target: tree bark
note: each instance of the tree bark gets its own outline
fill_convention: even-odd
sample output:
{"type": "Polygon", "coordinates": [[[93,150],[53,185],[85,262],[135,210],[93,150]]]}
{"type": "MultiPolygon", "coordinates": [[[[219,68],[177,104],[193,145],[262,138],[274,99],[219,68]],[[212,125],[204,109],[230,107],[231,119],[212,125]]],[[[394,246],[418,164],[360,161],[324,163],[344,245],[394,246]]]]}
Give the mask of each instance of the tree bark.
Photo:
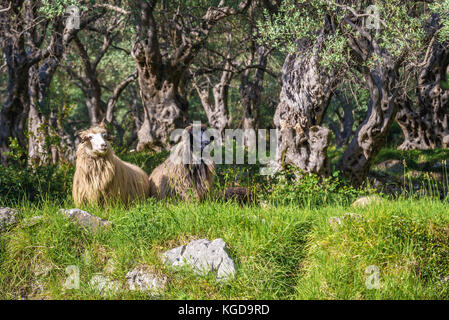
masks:
{"type": "Polygon", "coordinates": [[[221,76],[220,81],[213,86],[212,93],[214,102],[212,104],[209,92],[209,86],[203,87],[195,83],[194,84],[208,119],[208,122],[211,127],[219,131],[222,137],[224,137],[224,131],[230,124],[232,120],[229,118],[228,107],[228,97],[229,87],[234,73],[230,71],[231,67],[230,63],[226,62],[221,76]]]}
{"type": "Polygon", "coordinates": [[[371,71],[365,72],[364,76],[370,95],[370,100],[367,115],[364,121],[356,132],[354,137],[339,162],[338,167],[345,177],[355,186],[360,186],[368,175],[371,164],[373,160],[385,143],[388,130],[393,122],[397,111],[397,105],[395,101],[397,95],[396,84],[398,77],[398,64],[394,63],[392,58],[385,54],[382,61],[371,71]]]}
{"type": "Polygon", "coordinates": [[[327,154],[327,149],[329,142],[330,130],[321,125],[324,114],[328,106],[336,79],[332,71],[324,68],[320,65],[318,53],[325,40],[324,31],[312,46],[307,40],[299,46],[305,48],[298,53],[289,54],[283,66],[282,75],[283,84],[280,96],[280,102],[275,112],[274,123],[278,131],[278,149],[276,159],[280,165],[291,164],[305,171],[322,175],[328,175],[330,170],[327,154]]]}
{"type": "Polygon", "coordinates": [[[418,106],[413,108],[413,102],[408,99],[403,100],[399,100],[398,105],[399,110],[396,119],[402,130],[404,137],[404,141],[399,147],[400,150],[426,150],[440,147],[449,148],[449,90],[444,90],[441,86],[441,81],[446,81],[446,75],[449,70],[448,66],[449,62],[449,52],[448,43],[444,44],[436,43],[433,47],[431,56],[428,61],[419,73],[418,78],[418,86],[416,90],[416,94],[418,99],[418,106]]]}
{"type": "Polygon", "coordinates": [[[353,108],[352,104],[344,100],[338,93],[334,96],[337,96],[339,100],[340,104],[336,108],[335,112],[337,116],[337,121],[334,121],[328,118],[324,120],[328,122],[329,127],[333,132],[335,137],[335,141],[337,148],[340,148],[347,145],[353,133],[354,118],[353,113],[353,108]],[[343,112],[341,114],[340,108],[343,112]]]}
{"type": "Polygon", "coordinates": [[[138,71],[138,81],[140,89],[140,95],[143,103],[144,111],[144,119],[138,134],[137,152],[148,148],[160,151],[161,149],[170,145],[170,134],[174,129],[184,127],[187,120],[187,113],[188,104],[184,97],[182,97],[179,91],[179,84],[185,70],[179,70],[179,67],[174,67],[161,61],[157,62],[151,67],[145,56],[145,49],[138,43],[133,49],[132,54],[137,63],[138,71]]]}
{"type": "Polygon", "coordinates": [[[448,148],[449,136],[449,90],[444,90],[441,86],[441,81],[446,80],[446,76],[449,71],[449,42],[444,43],[436,42],[433,46],[430,58],[420,73],[418,79],[418,87],[417,92],[419,105],[422,109],[421,114],[426,113],[424,120],[430,129],[429,140],[431,148],[442,147],[448,148]]]}
{"type": "Polygon", "coordinates": [[[426,150],[430,149],[432,144],[431,140],[432,138],[430,134],[429,134],[432,130],[428,121],[428,116],[422,109],[416,112],[413,108],[413,102],[408,99],[403,99],[398,104],[398,111],[396,115],[396,120],[401,128],[404,136],[404,140],[398,148],[400,150],[426,150]]]}
{"type": "Polygon", "coordinates": [[[259,66],[256,70],[253,79],[250,79],[251,69],[248,69],[243,72],[241,76],[241,84],[239,89],[241,97],[241,102],[244,110],[243,129],[257,129],[259,126],[259,110],[260,106],[263,81],[266,67],[269,50],[262,45],[258,45],[254,53],[252,53],[248,64],[252,64],[254,60],[259,66]]]}
{"type": "Polygon", "coordinates": [[[28,74],[29,66],[25,50],[23,41],[15,41],[12,39],[7,39],[3,52],[5,57],[8,73],[8,82],[6,99],[0,111],[0,163],[6,164],[8,156],[5,154],[10,151],[9,145],[10,139],[17,139],[21,146],[26,146],[25,128],[28,111],[28,74]]]}
{"type": "Polygon", "coordinates": [[[447,74],[449,71],[449,41],[442,42],[438,39],[439,35],[439,31],[442,26],[439,15],[432,15],[428,21],[426,27],[429,43],[422,63],[418,66],[413,66],[412,71],[417,73],[417,81],[416,96],[418,101],[418,105],[414,107],[411,99],[398,99],[398,106],[399,110],[396,119],[403,132],[404,140],[399,149],[404,150],[409,150],[413,149],[424,150],[440,147],[448,148],[449,139],[449,90],[442,89],[442,82],[448,81],[447,74]]]}

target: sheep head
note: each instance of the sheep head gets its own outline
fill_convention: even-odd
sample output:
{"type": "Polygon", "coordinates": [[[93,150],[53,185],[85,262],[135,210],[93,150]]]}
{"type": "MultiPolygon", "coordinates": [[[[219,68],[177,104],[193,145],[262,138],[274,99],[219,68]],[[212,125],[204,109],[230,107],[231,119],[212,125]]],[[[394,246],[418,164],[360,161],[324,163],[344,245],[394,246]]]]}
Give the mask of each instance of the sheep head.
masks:
{"type": "Polygon", "coordinates": [[[88,129],[81,132],[80,136],[82,140],[82,145],[85,149],[86,153],[92,156],[104,156],[107,154],[111,147],[108,141],[110,138],[103,122],[100,125],[92,127],[88,129]]]}

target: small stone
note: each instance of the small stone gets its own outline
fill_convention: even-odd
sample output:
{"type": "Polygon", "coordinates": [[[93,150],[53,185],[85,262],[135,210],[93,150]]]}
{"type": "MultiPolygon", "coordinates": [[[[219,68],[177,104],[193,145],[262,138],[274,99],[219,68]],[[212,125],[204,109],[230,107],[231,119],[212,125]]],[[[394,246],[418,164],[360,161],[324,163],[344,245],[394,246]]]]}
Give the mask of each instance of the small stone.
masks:
{"type": "Polygon", "coordinates": [[[110,221],[104,220],[85,211],[75,208],[73,209],[61,209],[60,212],[65,216],[75,221],[79,225],[95,233],[100,229],[109,229],[112,227],[112,223],[110,221]]]}
{"type": "Polygon", "coordinates": [[[164,263],[175,267],[182,266],[186,264],[193,268],[194,272],[201,275],[204,275],[210,272],[215,272],[217,275],[217,280],[224,281],[231,279],[235,276],[235,267],[232,259],[230,258],[226,249],[226,243],[221,239],[219,238],[212,241],[206,239],[202,239],[190,242],[189,244],[172,249],[164,253],[162,259],[164,263]]]}
{"type": "Polygon", "coordinates": [[[18,213],[17,210],[7,207],[0,207],[0,232],[4,231],[9,227],[17,223],[17,217],[18,213]]]}
{"type": "Polygon", "coordinates": [[[49,274],[52,269],[52,266],[47,264],[38,264],[40,265],[36,265],[33,270],[33,273],[35,277],[45,277],[49,274]]]}
{"type": "Polygon", "coordinates": [[[141,291],[151,291],[156,292],[160,290],[164,289],[167,281],[167,277],[158,275],[152,271],[151,267],[145,265],[141,265],[128,272],[126,275],[127,282],[129,290],[134,291],[138,290],[141,291]]]}

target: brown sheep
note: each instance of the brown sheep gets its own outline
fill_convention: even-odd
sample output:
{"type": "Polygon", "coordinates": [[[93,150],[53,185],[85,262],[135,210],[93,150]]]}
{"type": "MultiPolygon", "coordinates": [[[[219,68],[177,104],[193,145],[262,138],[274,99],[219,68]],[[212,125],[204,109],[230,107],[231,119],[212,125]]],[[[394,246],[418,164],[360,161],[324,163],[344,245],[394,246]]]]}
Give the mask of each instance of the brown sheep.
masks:
{"type": "Polygon", "coordinates": [[[184,200],[189,200],[192,196],[197,199],[202,200],[208,193],[211,190],[215,171],[214,165],[212,161],[202,159],[195,162],[195,156],[193,151],[193,147],[195,143],[201,146],[201,151],[211,142],[206,140],[204,132],[208,127],[201,125],[200,130],[193,130],[194,126],[190,126],[185,129],[180,142],[174,148],[167,160],[153,170],[149,178],[150,184],[150,194],[158,199],[173,198],[179,197],[184,200]],[[200,132],[200,136],[196,136],[196,131],[200,132]]]}
{"type": "Polygon", "coordinates": [[[144,199],[149,196],[149,186],[148,175],[140,168],[132,164],[123,161],[115,155],[108,141],[107,131],[103,123],[98,126],[93,127],[80,133],[80,136],[82,140],[77,149],[76,157],[76,169],[74,177],[72,194],[76,206],[86,203],[95,204],[103,204],[109,201],[121,200],[126,204],[137,198],[144,199]]]}

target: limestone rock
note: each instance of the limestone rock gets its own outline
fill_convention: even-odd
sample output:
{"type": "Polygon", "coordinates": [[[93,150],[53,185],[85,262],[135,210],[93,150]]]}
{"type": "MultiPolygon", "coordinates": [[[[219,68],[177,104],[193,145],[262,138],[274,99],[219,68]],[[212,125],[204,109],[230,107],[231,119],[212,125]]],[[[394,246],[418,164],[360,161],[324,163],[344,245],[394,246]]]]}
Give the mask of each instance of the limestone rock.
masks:
{"type": "Polygon", "coordinates": [[[13,225],[17,223],[17,217],[18,213],[17,210],[7,207],[0,207],[0,232],[5,231],[8,227],[13,225]]]}
{"type": "Polygon", "coordinates": [[[60,212],[65,216],[75,221],[79,225],[93,232],[97,232],[100,228],[103,229],[108,229],[112,227],[112,223],[110,221],[104,220],[85,211],[75,208],[73,209],[61,209],[60,212]]]}
{"type": "Polygon", "coordinates": [[[126,274],[126,278],[129,290],[133,291],[137,290],[142,291],[157,291],[162,290],[165,286],[167,281],[167,277],[154,273],[150,267],[145,265],[140,265],[142,266],[138,266],[126,274]]]}
{"type": "Polygon", "coordinates": [[[229,256],[226,249],[226,243],[221,239],[219,238],[212,241],[206,239],[202,239],[190,242],[189,244],[172,249],[164,253],[162,258],[164,263],[175,267],[178,266],[182,266],[186,264],[192,267],[195,273],[202,275],[204,275],[211,271],[216,272],[218,280],[229,280],[235,276],[235,268],[233,260],[229,256]]]}

